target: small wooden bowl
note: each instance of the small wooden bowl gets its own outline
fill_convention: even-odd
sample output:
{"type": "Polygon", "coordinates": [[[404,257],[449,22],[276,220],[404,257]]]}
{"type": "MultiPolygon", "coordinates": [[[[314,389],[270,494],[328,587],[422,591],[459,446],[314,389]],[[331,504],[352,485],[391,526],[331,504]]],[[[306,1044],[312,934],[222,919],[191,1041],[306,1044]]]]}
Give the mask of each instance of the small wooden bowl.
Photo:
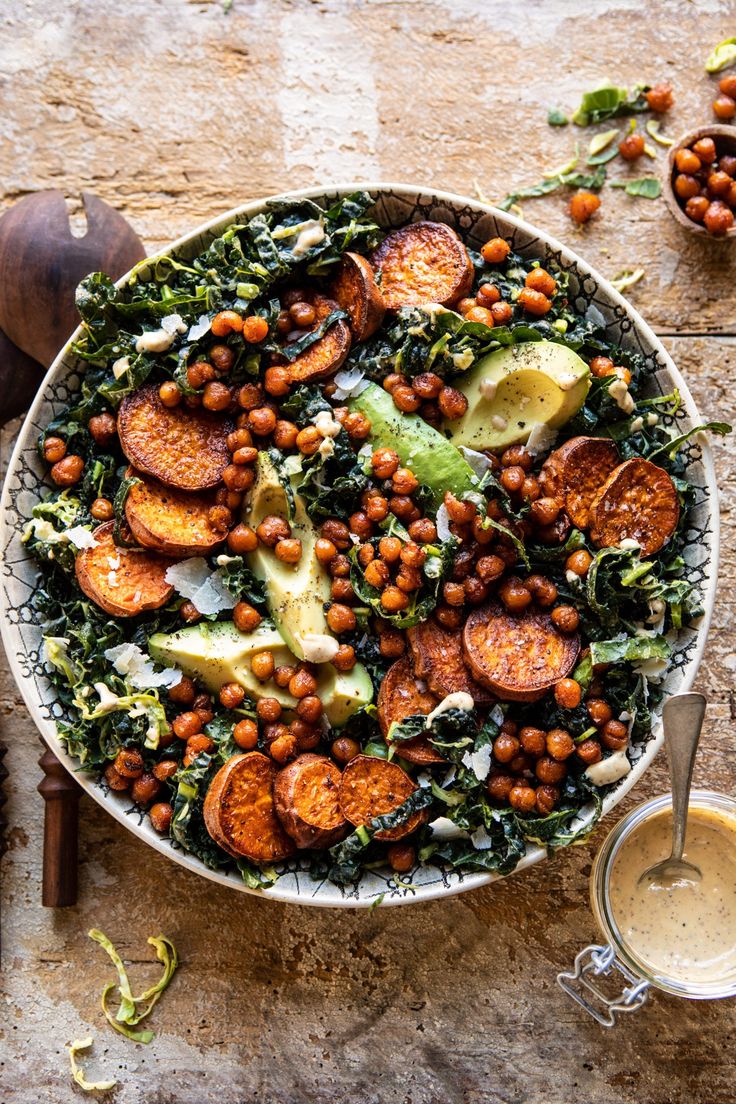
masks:
{"type": "Polygon", "coordinates": [[[702,223],[698,223],[689,218],[674,191],[674,178],[676,174],[675,159],[676,153],[682,148],[690,147],[701,138],[710,137],[714,140],[718,155],[727,154],[736,156],[736,126],[721,124],[711,124],[689,132],[683,136],[671,147],[663,180],[663,194],[669,210],[674,219],[685,229],[706,239],[716,242],[722,242],[736,237],[736,223],[723,235],[711,235],[702,223]]]}

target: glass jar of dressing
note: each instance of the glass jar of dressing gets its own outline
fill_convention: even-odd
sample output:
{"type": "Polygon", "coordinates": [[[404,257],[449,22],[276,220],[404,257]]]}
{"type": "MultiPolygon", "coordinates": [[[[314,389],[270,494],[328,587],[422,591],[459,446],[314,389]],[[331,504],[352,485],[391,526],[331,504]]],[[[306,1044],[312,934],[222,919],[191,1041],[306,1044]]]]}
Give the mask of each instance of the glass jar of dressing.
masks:
{"type": "Polygon", "coordinates": [[[590,882],[592,910],[607,942],[585,948],[576,957],[574,970],[557,975],[560,986],[603,1026],[614,1026],[616,1014],[637,1010],[646,1000],[650,986],[690,999],[716,999],[736,995],[736,800],[716,792],[691,791],[684,858],[701,869],[701,882],[664,888],[638,881],[646,869],[669,855],[671,844],[671,795],[664,795],[638,806],[612,829],[594,860],[590,882]]]}

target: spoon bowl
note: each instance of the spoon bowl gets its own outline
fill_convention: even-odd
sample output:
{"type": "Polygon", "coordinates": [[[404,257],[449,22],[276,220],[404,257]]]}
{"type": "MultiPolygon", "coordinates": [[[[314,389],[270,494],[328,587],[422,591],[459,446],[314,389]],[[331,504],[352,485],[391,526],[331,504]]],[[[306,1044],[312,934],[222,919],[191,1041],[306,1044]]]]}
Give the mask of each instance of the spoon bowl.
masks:
{"type": "Polygon", "coordinates": [[[698,885],[702,879],[702,873],[699,867],[683,859],[679,860],[670,857],[657,863],[642,873],[638,881],[640,885],[647,885],[650,890],[657,891],[661,890],[668,891],[680,888],[688,888],[698,885]]]}

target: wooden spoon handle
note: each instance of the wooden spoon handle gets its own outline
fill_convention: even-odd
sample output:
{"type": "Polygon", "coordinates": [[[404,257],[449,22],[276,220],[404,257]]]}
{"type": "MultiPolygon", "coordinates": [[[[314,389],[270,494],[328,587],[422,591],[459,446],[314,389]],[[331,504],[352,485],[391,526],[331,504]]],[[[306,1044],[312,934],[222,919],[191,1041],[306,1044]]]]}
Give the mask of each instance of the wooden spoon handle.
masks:
{"type": "Polygon", "coordinates": [[[78,812],[81,788],[50,750],[46,749],[38,761],[45,775],[37,787],[45,802],[42,903],[46,907],[67,907],[77,903],[78,812]]]}

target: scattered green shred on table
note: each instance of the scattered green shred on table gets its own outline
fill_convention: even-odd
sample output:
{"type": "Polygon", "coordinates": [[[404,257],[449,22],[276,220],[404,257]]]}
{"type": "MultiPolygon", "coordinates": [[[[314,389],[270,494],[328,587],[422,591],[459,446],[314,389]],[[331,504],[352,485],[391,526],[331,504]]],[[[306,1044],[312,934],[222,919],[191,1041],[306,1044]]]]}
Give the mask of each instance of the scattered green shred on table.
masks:
{"type": "Polygon", "coordinates": [[[645,276],[645,271],[642,267],[634,270],[625,269],[620,272],[610,281],[612,286],[620,292],[638,283],[645,276]]]}
{"type": "Polygon", "coordinates": [[[660,133],[660,121],[657,119],[649,119],[646,124],[646,131],[657,144],[666,147],[670,147],[674,144],[674,140],[660,133]]]}
{"type": "Polygon", "coordinates": [[[149,937],[147,942],[155,948],[158,960],[163,964],[163,972],[159,981],[138,996],[133,995],[126,969],[116,949],[108,937],[98,929],[91,929],[88,935],[104,949],[115,966],[118,976],[118,983],[112,982],[106,984],[101,994],[101,1007],[110,1025],[121,1034],[135,1042],[150,1043],[154,1037],[154,1032],[150,1030],[134,1031],[133,1028],[149,1015],[169,984],[178,965],[178,954],[172,942],[163,935],[149,937]],[[109,997],[116,987],[119,994],[119,1006],[115,1016],[109,1006],[109,997]]]}
{"type": "Polygon", "coordinates": [[[579,158],[579,147],[576,142],[574,153],[566,163],[554,169],[543,173],[542,175],[544,179],[551,179],[561,177],[572,172],[577,166],[579,158]]]}
{"type": "Polygon", "coordinates": [[[613,128],[593,136],[589,144],[588,159],[588,164],[592,163],[590,159],[596,156],[606,149],[619,134],[618,128],[613,128]]]}
{"type": "Polygon", "coordinates": [[[569,120],[566,114],[559,108],[553,108],[548,111],[547,121],[550,126],[560,127],[568,125],[569,120]]]}
{"type": "Polygon", "coordinates": [[[708,73],[716,73],[729,66],[736,63],[736,35],[724,40],[715,47],[707,59],[705,64],[705,68],[708,73]]]}
{"type": "Polygon", "coordinates": [[[579,126],[593,125],[610,118],[630,115],[648,110],[648,105],[643,93],[649,89],[648,85],[636,84],[630,92],[624,87],[618,87],[606,81],[591,91],[583,94],[580,105],[572,116],[572,122],[579,126]]]}
{"type": "Polygon", "coordinates": [[[548,175],[538,183],[528,187],[520,189],[506,196],[498,205],[499,209],[506,211],[513,209],[519,199],[535,198],[552,193],[563,187],[582,188],[598,191],[602,188],[606,178],[606,172],[605,167],[599,166],[594,173],[586,174],[579,171],[563,172],[556,171],[556,175],[548,175]]]}
{"type": "Polygon", "coordinates": [[[77,1061],[77,1057],[81,1052],[90,1048],[93,1044],[93,1036],[73,1041],[68,1048],[71,1072],[74,1082],[85,1092],[104,1092],[113,1089],[117,1084],[116,1080],[101,1081],[93,1082],[86,1079],[84,1071],[77,1061]]]}
{"type": "Polygon", "coordinates": [[[628,195],[650,199],[655,199],[659,197],[661,193],[661,185],[659,179],[652,177],[644,177],[635,179],[616,181],[611,182],[611,187],[624,189],[628,195]]]}

